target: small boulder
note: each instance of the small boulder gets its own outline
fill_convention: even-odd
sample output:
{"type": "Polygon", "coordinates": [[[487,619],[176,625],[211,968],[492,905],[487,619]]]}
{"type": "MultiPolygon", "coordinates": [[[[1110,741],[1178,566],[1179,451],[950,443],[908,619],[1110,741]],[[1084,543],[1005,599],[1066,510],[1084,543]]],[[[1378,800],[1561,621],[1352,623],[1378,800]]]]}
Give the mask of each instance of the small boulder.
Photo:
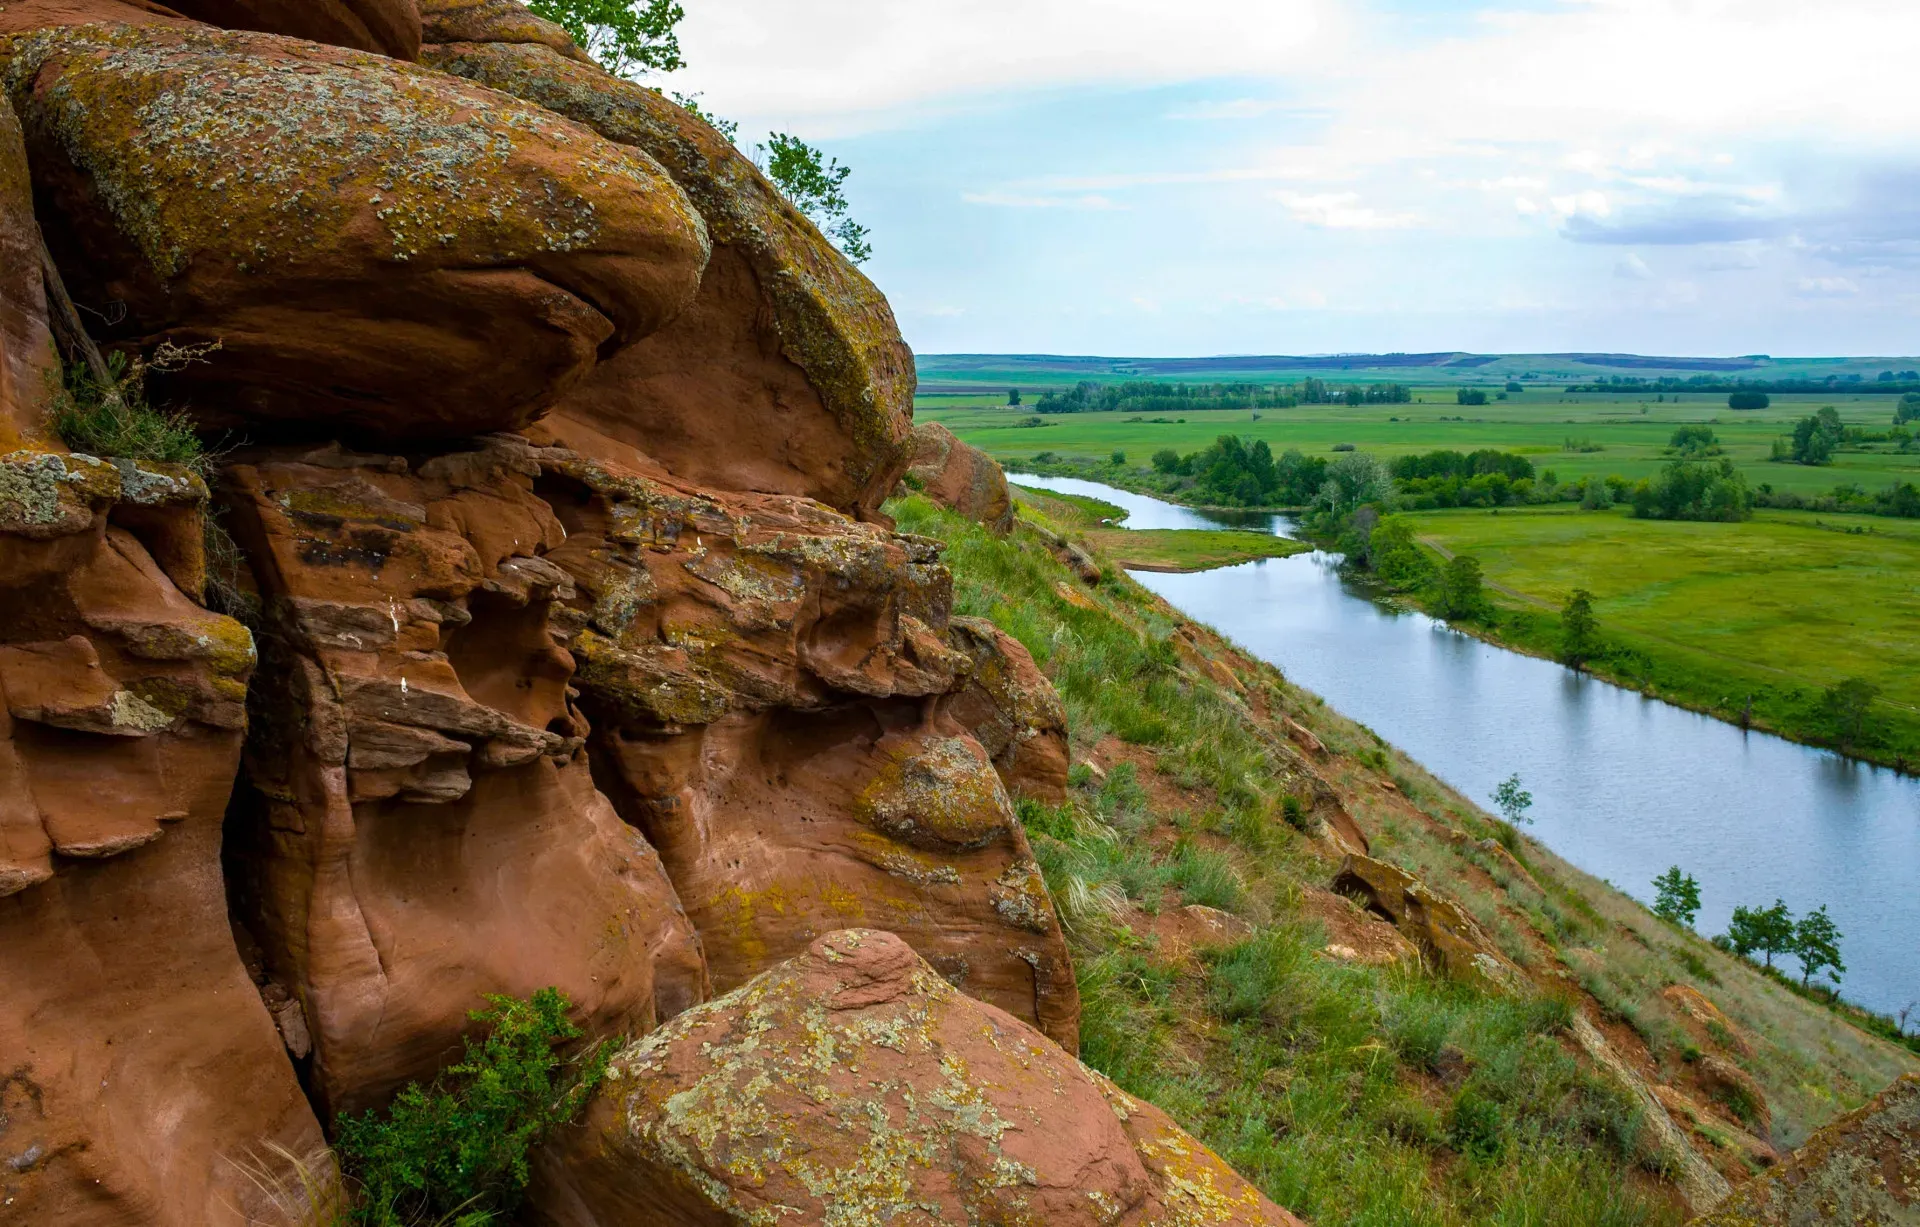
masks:
{"type": "Polygon", "coordinates": [[[1345,857],[1332,884],[1332,889],[1360,901],[1363,907],[1395,925],[1420,951],[1423,957],[1453,978],[1479,983],[1487,989],[1508,993],[1525,982],[1524,974],[1502,953],[1476,921],[1458,903],[1395,866],[1360,854],[1345,857]]]}
{"type": "Polygon", "coordinates": [[[912,458],[907,477],[935,502],[1002,535],[1012,530],[1014,519],[1014,508],[1007,480],[999,464],[983,452],[959,440],[947,427],[938,423],[923,423],[913,429],[912,458]]]}
{"type": "Polygon", "coordinates": [[[559,1227],[624,1222],[710,1227],[765,1221],[796,1227],[832,1223],[972,1223],[992,1227],[1045,1222],[1050,1227],[1298,1226],[1298,1220],[1272,1203],[1154,1107],[1132,1098],[1009,1015],[960,994],[891,933],[852,929],[825,935],[802,954],[720,999],[695,1009],[619,1053],[584,1125],[549,1143],[536,1162],[534,1220],[559,1227]]]}
{"type": "Polygon", "coordinates": [[[1770,1173],[1745,1184],[1709,1214],[1694,1221],[1693,1227],[1909,1227],[1920,1222],[1920,1076],[1909,1074],[1863,1107],[1828,1124],[1770,1173]]]}

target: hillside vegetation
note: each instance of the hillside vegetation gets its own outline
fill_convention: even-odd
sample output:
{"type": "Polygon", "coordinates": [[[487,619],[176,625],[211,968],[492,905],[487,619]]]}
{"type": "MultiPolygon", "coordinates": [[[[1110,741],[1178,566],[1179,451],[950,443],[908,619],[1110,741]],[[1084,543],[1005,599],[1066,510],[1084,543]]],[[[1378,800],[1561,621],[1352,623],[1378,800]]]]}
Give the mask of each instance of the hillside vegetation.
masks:
{"type": "Polygon", "coordinates": [[[1920,1060],[1845,1023],[1573,868],[1481,811],[1374,736],[1132,583],[1107,559],[1099,583],[1087,586],[1048,550],[1065,525],[1028,504],[1006,540],[914,496],[888,504],[903,529],[945,541],[960,612],[990,617],[1026,644],[1068,704],[1076,764],[1071,801],[1059,809],[1027,804],[1022,813],[1070,933],[1084,1004],[1084,1058],[1131,1090],[1162,1105],[1282,1204],[1320,1224],[1675,1224],[1685,1221],[1676,1135],[1736,1183],[1835,1114],[1858,1104],[1920,1060]],[[1381,858],[1458,899],[1526,977],[1514,993],[1446,980],[1411,959],[1396,930],[1327,888],[1356,835],[1381,858]],[[1628,1076],[1609,1072],[1580,1046],[1590,1019],[1628,1076]]]}

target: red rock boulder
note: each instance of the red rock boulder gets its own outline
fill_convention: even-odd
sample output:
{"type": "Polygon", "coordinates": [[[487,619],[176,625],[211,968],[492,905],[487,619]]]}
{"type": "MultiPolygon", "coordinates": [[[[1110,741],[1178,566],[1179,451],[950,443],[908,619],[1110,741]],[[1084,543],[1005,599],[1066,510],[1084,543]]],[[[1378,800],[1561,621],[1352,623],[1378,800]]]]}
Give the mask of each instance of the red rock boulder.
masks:
{"type": "Polygon", "coordinates": [[[1472,916],[1454,900],[1393,865],[1359,854],[1348,854],[1341,863],[1331,889],[1356,900],[1369,911],[1395,925],[1434,968],[1454,978],[1477,983],[1493,992],[1509,992],[1526,983],[1525,975],[1500,950],[1472,916]]]}
{"type": "Polygon", "coordinates": [[[45,421],[50,379],[58,374],[58,358],[52,346],[42,268],[40,230],[33,211],[32,189],[21,130],[11,106],[0,98],[0,455],[28,446],[55,446],[45,421]]]}
{"type": "Polygon", "coordinates": [[[1920,1075],[1908,1075],[1861,1108],[1826,1125],[1773,1171],[1741,1186],[1713,1212],[1693,1221],[1693,1227],[1909,1227],[1920,1220],[1920,1075]]]}
{"type": "Polygon", "coordinates": [[[5,79],[22,124],[50,245],[77,302],[122,311],[102,341],[148,349],[163,341],[221,347],[158,387],[159,398],[189,400],[204,427],[238,429],[249,437],[367,435],[380,439],[460,437],[533,421],[608,355],[675,319],[698,289],[709,249],[702,217],[654,159],[544,111],[438,73],[372,55],[266,35],[160,25],[39,28],[11,39],[5,79]]]}
{"type": "Polygon", "coordinates": [[[1002,535],[1012,530],[1014,519],[1014,508],[1008,483],[1000,465],[983,452],[962,442],[940,423],[923,423],[914,428],[912,456],[907,481],[935,502],[1002,535]]]}
{"type": "Polygon", "coordinates": [[[1069,1227],[1298,1227],[1298,1220],[1269,1201],[1158,1110],[1125,1094],[1004,1012],[961,995],[899,939],[886,933],[855,930],[824,935],[798,957],[620,1051],[584,1125],[553,1139],[539,1158],[532,1206],[536,1221],[561,1227],[653,1222],[708,1227],[763,1221],[806,1225],[859,1221],[1069,1227]]]}
{"type": "Polygon", "coordinates": [[[885,298],[725,137],[651,88],[618,79],[555,48],[553,36],[498,24],[446,31],[485,41],[449,42],[424,49],[423,62],[529,101],[656,159],[700,209],[714,242],[713,258],[693,304],[670,326],[614,355],[559,402],[550,425],[560,440],[579,452],[635,466],[644,454],[686,481],[709,488],[807,496],[868,519],[891,493],[905,466],[915,379],[913,362],[885,298]]]}

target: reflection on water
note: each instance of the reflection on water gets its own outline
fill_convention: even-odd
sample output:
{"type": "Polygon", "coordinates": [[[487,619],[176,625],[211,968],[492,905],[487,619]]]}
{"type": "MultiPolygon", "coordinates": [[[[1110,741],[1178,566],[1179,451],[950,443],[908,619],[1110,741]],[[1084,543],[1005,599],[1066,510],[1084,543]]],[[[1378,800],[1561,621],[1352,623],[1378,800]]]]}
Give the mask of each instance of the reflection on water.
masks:
{"type": "MultiPolygon", "coordinates": [[[[1195,618],[1227,634],[1485,805],[1498,782],[1517,771],[1534,797],[1535,834],[1572,862],[1646,900],[1653,877],[1676,863],[1702,881],[1701,932],[1722,932],[1734,906],[1783,899],[1798,913],[1825,903],[1845,934],[1847,996],[1887,1012],[1920,996],[1920,781],[1701,716],[1541,661],[1483,643],[1418,613],[1388,611],[1341,582],[1337,557],[1318,551],[1195,574],[1135,573],[1135,578],[1195,618]]],[[[1125,507],[1134,528],[1220,527],[1221,518],[1085,481],[1021,476],[1018,483],[1090,495],[1125,507]]],[[[1291,527],[1283,516],[1259,516],[1251,526],[1283,534],[1291,527]]]]}

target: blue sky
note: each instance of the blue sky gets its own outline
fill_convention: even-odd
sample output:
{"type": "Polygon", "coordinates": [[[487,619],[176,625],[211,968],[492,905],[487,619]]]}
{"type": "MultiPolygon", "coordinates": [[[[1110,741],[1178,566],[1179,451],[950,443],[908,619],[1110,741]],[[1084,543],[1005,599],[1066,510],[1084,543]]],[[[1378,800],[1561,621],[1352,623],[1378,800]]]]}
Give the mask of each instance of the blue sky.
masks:
{"type": "Polygon", "coordinates": [[[909,340],[921,352],[1055,352],[1173,355],[1256,352],[1621,350],[1710,354],[1910,354],[1920,350],[1920,96],[1910,72],[1920,41],[1920,3],[1904,0],[1530,0],[1480,5],[1437,0],[973,0],[691,0],[682,39],[692,67],[669,83],[743,123],[743,141],[772,128],[804,135],[856,169],[849,192],[878,252],[866,269],[890,296],[909,340]]]}

